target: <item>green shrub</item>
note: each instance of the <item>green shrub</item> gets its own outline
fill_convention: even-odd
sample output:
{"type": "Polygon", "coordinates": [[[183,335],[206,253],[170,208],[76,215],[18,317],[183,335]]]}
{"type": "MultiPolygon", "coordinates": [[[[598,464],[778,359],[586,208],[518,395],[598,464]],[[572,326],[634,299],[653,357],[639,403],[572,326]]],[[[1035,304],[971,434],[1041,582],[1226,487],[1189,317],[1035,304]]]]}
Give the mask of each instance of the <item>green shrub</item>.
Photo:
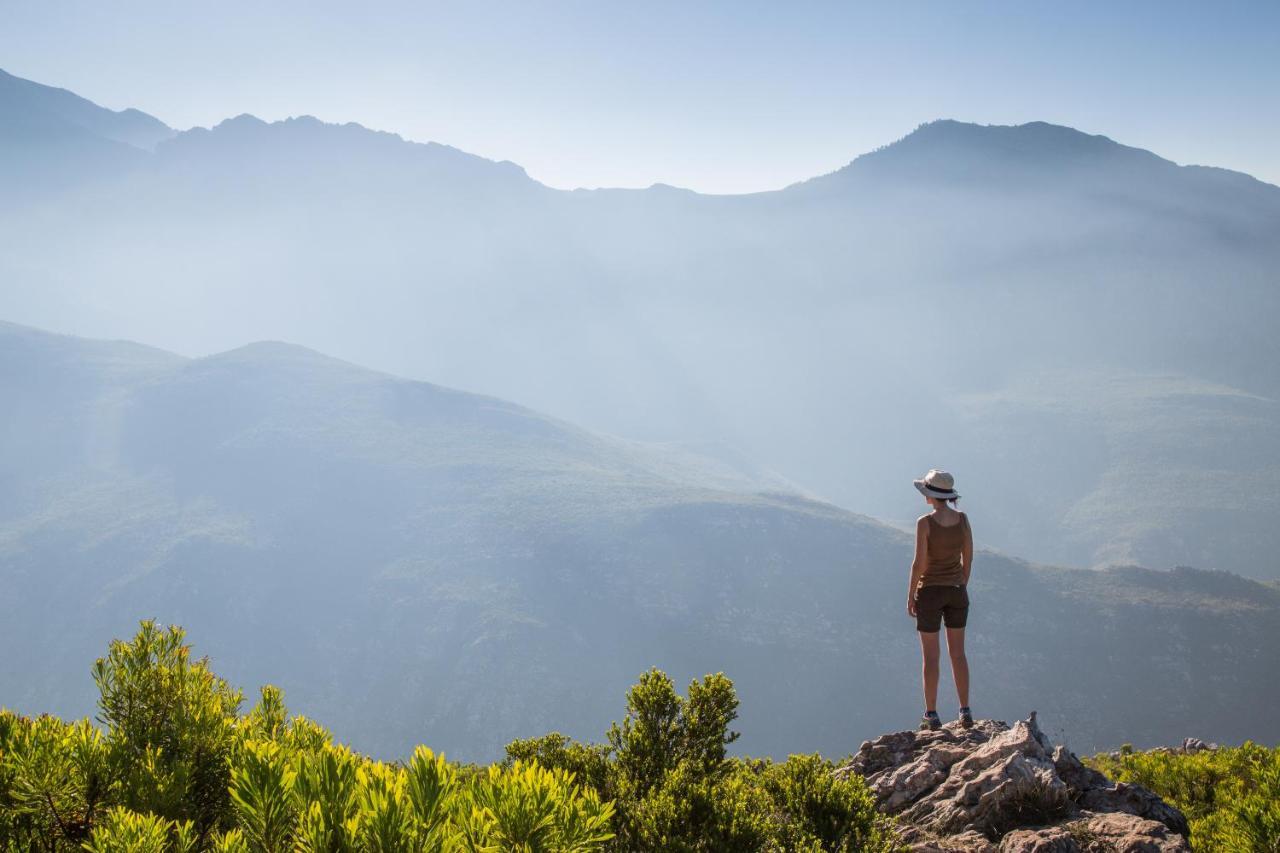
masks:
{"type": "Polygon", "coordinates": [[[68,723],[47,715],[31,720],[9,716],[8,732],[0,758],[0,778],[5,779],[5,816],[0,828],[9,838],[36,849],[42,839],[47,849],[75,849],[88,839],[95,821],[106,809],[118,791],[108,757],[108,749],[100,732],[87,721],[68,723]]]}
{"type": "Polygon", "coordinates": [[[108,812],[105,819],[93,832],[92,839],[86,848],[92,853],[165,853],[169,843],[169,822],[153,814],[141,815],[123,808],[115,808],[108,812]]]}
{"type": "Polygon", "coordinates": [[[1187,754],[1156,750],[1148,752],[1122,751],[1117,758],[1103,753],[1090,760],[1092,765],[1111,778],[1148,787],[1184,812],[1190,821],[1192,843],[1196,850],[1216,853],[1280,853],[1280,749],[1263,747],[1247,742],[1240,747],[1206,750],[1187,754]]]}
{"type": "Polygon", "coordinates": [[[245,715],[239,713],[241,699],[201,661],[192,662],[181,628],[162,629],[146,621],[132,642],[116,642],[94,668],[105,732],[86,720],[70,724],[51,717],[31,719],[0,711],[0,850],[108,853],[377,853],[488,853],[501,850],[528,853],[592,853],[612,838],[613,806],[567,772],[527,762],[469,773],[421,746],[406,764],[379,763],[333,743],[328,731],[305,718],[289,716],[279,689],[264,686],[259,703],[245,715]]]}
{"type": "Polygon", "coordinates": [[[889,824],[875,810],[873,798],[860,778],[836,779],[833,765],[818,756],[793,756],[782,763],[727,758],[727,746],[739,737],[729,729],[737,715],[738,701],[732,682],[720,673],[690,683],[687,698],[679,695],[668,675],[652,669],[628,692],[625,718],[609,728],[604,745],[578,743],[558,733],[512,743],[507,747],[508,763],[529,760],[570,773],[617,806],[615,851],[822,851],[887,850],[893,847],[889,824]]]}
{"type": "MultiPolygon", "coordinates": [[[[738,701],[732,682],[721,673],[693,681],[683,697],[664,673],[652,669],[628,693],[624,719],[610,728],[602,745],[582,744],[558,734],[511,743],[505,763],[482,768],[456,765],[420,746],[406,763],[377,762],[334,743],[326,729],[300,716],[290,717],[280,690],[263,686],[257,705],[242,715],[242,696],[214,674],[205,660],[193,660],[181,629],[144,622],[131,642],[114,642],[92,670],[100,693],[98,727],[86,720],[71,723],[47,716],[31,719],[0,710],[0,851],[150,853],[591,853],[595,851],[764,851],[796,853],[891,849],[891,836],[861,779],[836,779],[832,765],[818,756],[793,756],[783,763],[729,758],[738,701]]],[[[1243,811],[1228,832],[1250,826],[1252,812],[1243,811]]]]}
{"type": "Polygon", "coordinates": [[[611,790],[610,775],[610,749],[605,746],[580,743],[557,732],[553,732],[541,737],[514,741],[506,746],[507,762],[537,763],[545,767],[562,769],[570,773],[585,786],[603,794],[611,790]]]}
{"type": "Polygon", "coordinates": [[[100,694],[98,720],[107,726],[106,737],[113,776],[120,781],[120,803],[137,813],[150,813],[175,821],[192,820],[199,836],[230,827],[232,819],[229,784],[232,753],[237,741],[237,716],[242,696],[211,671],[206,660],[192,661],[181,627],[162,628],[146,620],[132,642],[112,641],[107,657],[97,659],[92,673],[100,694]]]}
{"type": "Polygon", "coordinates": [[[783,818],[774,836],[781,850],[807,849],[833,851],[875,850],[888,847],[885,823],[879,819],[872,794],[860,778],[837,779],[832,763],[816,755],[792,755],[782,764],[764,763],[762,769],[763,784],[783,818]]]}

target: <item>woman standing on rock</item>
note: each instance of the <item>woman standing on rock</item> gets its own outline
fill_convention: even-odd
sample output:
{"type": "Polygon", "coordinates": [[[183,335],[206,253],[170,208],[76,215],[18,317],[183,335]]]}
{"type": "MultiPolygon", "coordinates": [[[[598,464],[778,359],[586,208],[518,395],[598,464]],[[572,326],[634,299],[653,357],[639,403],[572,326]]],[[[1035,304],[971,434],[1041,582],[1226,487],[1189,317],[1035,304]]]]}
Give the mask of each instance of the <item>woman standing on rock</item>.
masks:
{"type": "Polygon", "coordinates": [[[945,621],[949,655],[960,705],[958,721],[965,729],[974,725],[969,703],[969,672],[964,646],[964,637],[969,605],[967,589],[973,558],[972,534],[967,516],[953,507],[960,495],[956,493],[952,474],[932,468],[925,476],[913,483],[933,509],[917,521],[915,556],[912,564],[907,599],[907,613],[916,619],[923,657],[923,688],[926,710],[919,728],[935,730],[942,726],[937,710],[940,646],[939,629],[945,621]]]}

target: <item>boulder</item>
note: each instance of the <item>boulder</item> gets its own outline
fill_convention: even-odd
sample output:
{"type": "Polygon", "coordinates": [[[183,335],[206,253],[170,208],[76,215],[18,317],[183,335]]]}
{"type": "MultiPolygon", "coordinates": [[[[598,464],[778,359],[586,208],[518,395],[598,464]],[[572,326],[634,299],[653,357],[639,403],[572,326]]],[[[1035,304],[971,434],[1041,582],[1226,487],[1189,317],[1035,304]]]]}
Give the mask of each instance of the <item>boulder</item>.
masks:
{"type": "Polygon", "coordinates": [[[901,825],[899,829],[899,840],[904,847],[914,853],[999,853],[999,848],[987,837],[974,831],[968,831],[954,835],[939,837],[911,825],[901,825]]]}
{"type": "Polygon", "coordinates": [[[1027,829],[1015,830],[1005,835],[998,849],[999,853],[1082,853],[1082,848],[1070,831],[1063,827],[1051,827],[1037,830],[1027,829]]]}
{"type": "Polygon", "coordinates": [[[1190,754],[1208,750],[1215,750],[1220,747],[1215,743],[1209,743],[1197,738],[1185,738],[1180,751],[1184,753],[1190,754]]]}
{"type": "Polygon", "coordinates": [[[1119,853],[1190,853],[1191,848],[1183,834],[1174,832],[1161,822],[1123,813],[1093,814],[1072,823],[1075,836],[1088,846],[1081,848],[1087,851],[1115,851],[1119,853]]]}
{"type": "Polygon", "coordinates": [[[865,779],[881,811],[898,817],[903,844],[916,851],[1055,853],[1059,851],[1186,850],[1187,821],[1181,813],[1142,786],[1113,782],[1083,763],[1063,746],[1054,747],[1040,730],[1034,713],[1011,726],[1001,721],[983,720],[968,730],[951,723],[939,730],[895,732],[864,743],[849,763],[835,772],[842,776],[856,773],[865,779]]]}
{"type": "Polygon", "coordinates": [[[1037,829],[1019,829],[1004,835],[997,853],[1190,853],[1191,849],[1184,836],[1172,832],[1161,823],[1126,814],[1114,814],[1088,815],[1067,824],[1037,829]]]}

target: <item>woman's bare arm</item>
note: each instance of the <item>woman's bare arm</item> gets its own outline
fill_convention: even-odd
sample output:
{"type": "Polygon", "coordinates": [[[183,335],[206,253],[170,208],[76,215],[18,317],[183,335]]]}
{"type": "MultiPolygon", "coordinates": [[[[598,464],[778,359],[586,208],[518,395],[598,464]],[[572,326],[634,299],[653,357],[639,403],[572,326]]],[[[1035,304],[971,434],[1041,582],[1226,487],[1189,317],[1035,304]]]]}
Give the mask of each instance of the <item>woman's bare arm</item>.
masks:
{"type": "Polygon", "coordinates": [[[973,560],[974,550],[972,534],[967,515],[961,512],[961,518],[963,525],[963,539],[962,556],[963,578],[966,587],[969,581],[973,560]]]}
{"type": "Polygon", "coordinates": [[[928,527],[927,518],[922,516],[917,521],[915,553],[911,568],[907,598],[907,615],[914,617],[916,613],[915,597],[917,588],[926,564],[928,527]]]}

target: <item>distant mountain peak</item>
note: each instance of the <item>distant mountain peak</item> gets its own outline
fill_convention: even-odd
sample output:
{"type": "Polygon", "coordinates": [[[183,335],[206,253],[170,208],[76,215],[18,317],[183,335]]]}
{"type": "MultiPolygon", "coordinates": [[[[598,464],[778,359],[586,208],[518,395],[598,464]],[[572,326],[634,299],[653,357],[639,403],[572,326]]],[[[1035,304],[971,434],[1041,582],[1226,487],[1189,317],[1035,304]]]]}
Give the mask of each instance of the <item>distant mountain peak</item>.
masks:
{"type": "Polygon", "coordinates": [[[295,165],[303,164],[312,156],[324,158],[327,164],[334,157],[372,159],[385,166],[432,163],[447,167],[458,174],[486,174],[501,179],[537,185],[520,166],[509,161],[495,161],[435,142],[422,143],[408,140],[396,133],[368,128],[356,122],[331,123],[310,114],[271,121],[246,113],[221,121],[210,128],[196,127],[177,135],[162,146],[161,152],[169,157],[197,153],[204,155],[232,152],[280,158],[295,165]]]}
{"type": "Polygon", "coordinates": [[[1033,152],[1041,155],[1071,153],[1112,153],[1122,150],[1150,158],[1161,159],[1145,150],[1122,145],[1103,135],[1089,134],[1071,127],[1042,121],[1036,121],[1015,125],[986,125],[949,119],[939,119],[921,125],[905,137],[879,150],[883,151],[922,145],[971,145],[999,149],[1003,154],[1015,149],[1033,152]]]}
{"type": "Polygon", "coordinates": [[[377,372],[325,354],[301,345],[275,340],[255,341],[227,351],[200,358],[196,362],[207,365],[233,365],[265,370],[290,369],[337,369],[376,375],[377,372]]]}
{"type": "Polygon", "coordinates": [[[961,184],[998,188],[1038,184],[1072,174],[1086,175],[1095,180],[1108,181],[1117,176],[1127,179],[1161,170],[1175,170],[1181,167],[1146,150],[1124,145],[1105,136],[1089,134],[1073,128],[1040,120],[1016,125],[986,125],[949,119],[926,122],[899,140],[858,157],[839,170],[792,186],[803,191],[833,189],[849,182],[888,181],[905,184],[921,181],[930,185],[961,184]]]}
{"type": "Polygon", "coordinates": [[[173,136],[175,131],[153,116],[133,108],[116,111],[101,106],[66,89],[49,86],[19,77],[0,69],[0,114],[11,120],[16,117],[26,122],[39,121],[47,126],[53,122],[65,131],[75,131],[146,150],[152,150],[160,142],[173,136]]]}
{"type": "Polygon", "coordinates": [[[249,113],[243,113],[236,116],[225,119],[213,126],[212,130],[216,131],[221,130],[234,130],[252,128],[264,128],[268,126],[267,122],[249,113]]]}

